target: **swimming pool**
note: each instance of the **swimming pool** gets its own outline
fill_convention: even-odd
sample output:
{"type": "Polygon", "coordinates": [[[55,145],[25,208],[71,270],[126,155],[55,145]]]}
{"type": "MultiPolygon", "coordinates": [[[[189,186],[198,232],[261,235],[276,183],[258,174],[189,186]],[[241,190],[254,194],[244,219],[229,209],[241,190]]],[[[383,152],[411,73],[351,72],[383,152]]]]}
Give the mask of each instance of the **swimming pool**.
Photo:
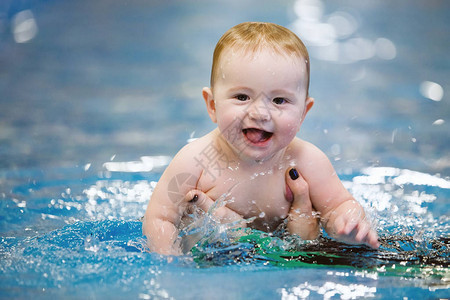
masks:
{"type": "Polygon", "coordinates": [[[156,1],[43,1],[5,1],[0,6],[0,227],[1,235],[0,298],[66,298],[215,299],[388,298],[448,298],[450,166],[450,106],[448,100],[450,64],[449,53],[449,4],[444,1],[405,1],[374,3],[346,1],[286,1],[274,3],[267,1],[229,1],[229,5],[208,1],[160,3],[156,1]],[[234,24],[249,20],[273,21],[297,31],[304,38],[312,57],[311,93],[317,102],[302,127],[301,136],[317,145],[328,154],[345,184],[372,215],[384,243],[379,253],[360,247],[352,247],[326,240],[292,250],[290,257],[272,249],[288,246],[282,241],[256,233],[234,244],[200,248],[196,254],[177,258],[169,258],[146,252],[139,222],[155,184],[170,159],[189,138],[200,136],[213,128],[200,97],[201,88],[208,84],[210,63],[214,45],[222,33],[234,24]]]}

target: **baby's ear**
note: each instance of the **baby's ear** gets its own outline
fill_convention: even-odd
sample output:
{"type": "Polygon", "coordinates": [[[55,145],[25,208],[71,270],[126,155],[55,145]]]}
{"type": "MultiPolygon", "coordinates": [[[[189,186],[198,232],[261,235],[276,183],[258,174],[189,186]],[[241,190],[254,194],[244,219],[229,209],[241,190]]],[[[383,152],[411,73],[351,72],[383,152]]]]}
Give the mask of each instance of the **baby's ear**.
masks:
{"type": "Polygon", "coordinates": [[[215,102],[213,96],[212,90],[210,88],[206,87],[205,86],[202,90],[202,94],[207,108],[208,113],[211,119],[214,123],[217,123],[216,112],[215,106],[215,102]]]}
{"type": "Polygon", "coordinates": [[[315,102],[314,98],[310,97],[307,97],[305,101],[305,108],[303,116],[303,119],[309,111],[313,106],[314,104],[314,100],[315,102]]]}

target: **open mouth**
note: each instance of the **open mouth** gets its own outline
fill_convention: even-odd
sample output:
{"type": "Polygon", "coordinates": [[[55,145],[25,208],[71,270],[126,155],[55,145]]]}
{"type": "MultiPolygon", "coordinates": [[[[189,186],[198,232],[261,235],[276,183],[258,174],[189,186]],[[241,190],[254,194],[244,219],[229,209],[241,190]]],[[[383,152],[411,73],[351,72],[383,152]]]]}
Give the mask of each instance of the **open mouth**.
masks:
{"type": "Polygon", "coordinates": [[[271,138],[273,134],[272,132],[268,132],[260,129],[253,128],[249,128],[247,129],[243,129],[243,133],[248,140],[252,143],[256,144],[263,143],[267,141],[271,138]]]}

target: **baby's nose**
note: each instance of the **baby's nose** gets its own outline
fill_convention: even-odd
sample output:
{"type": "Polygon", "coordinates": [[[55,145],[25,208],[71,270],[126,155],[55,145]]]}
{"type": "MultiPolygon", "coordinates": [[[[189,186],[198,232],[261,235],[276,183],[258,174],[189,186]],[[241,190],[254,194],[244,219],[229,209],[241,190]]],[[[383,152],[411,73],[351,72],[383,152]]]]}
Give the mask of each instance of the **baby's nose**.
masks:
{"type": "Polygon", "coordinates": [[[271,115],[269,110],[267,107],[263,106],[259,106],[253,105],[249,110],[248,114],[251,119],[258,121],[268,121],[271,119],[271,115]]]}

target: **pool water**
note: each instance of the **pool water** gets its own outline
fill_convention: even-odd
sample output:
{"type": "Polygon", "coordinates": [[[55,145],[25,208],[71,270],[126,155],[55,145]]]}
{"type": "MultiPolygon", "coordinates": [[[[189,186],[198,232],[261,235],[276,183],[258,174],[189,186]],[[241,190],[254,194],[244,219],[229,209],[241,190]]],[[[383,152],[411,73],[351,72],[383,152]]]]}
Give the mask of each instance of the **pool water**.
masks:
{"type": "Polygon", "coordinates": [[[345,1],[230,1],[226,4],[202,0],[194,3],[131,0],[126,2],[37,0],[33,1],[4,1],[0,6],[0,298],[68,298],[209,299],[406,298],[410,299],[449,298],[450,156],[449,54],[450,4],[444,1],[405,1],[372,3],[345,1]],[[256,231],[242,232],[238,235],[204,216],[204,239],[189,254],[179,257],[167,257],[148,252],[140,221],[155,185],[171,158],[189,139],[203,135],[214,127],[207,115],[200,93],[202,87],[208,85],[210,62],[214,45],[224,31],[235,24],[249,20],[272,21],[291,28],[303,38],[311,54],[311,95],[317,100],[299,135],[316,144],[329,156],[345,185],[366,209],[380,236],[381,246],[378,251],[336,242],[325,235],[315,242],[305,242],[279,234],[271,235],[256,231]]]}
{"type": "Polygon", "coordinates": [[[142,215],[155,182],[160,174],[156,172],[104,172],[93,174],[84,166],[36,173],[33,182],[26,181],[32,170],[23,170],[22,176],[17,173],[2,174],[13,186],[12,194],[3,199],[1,208],[3,212],[1,250],[2,297],[11,297],[119,298],[128,297],[147,299],[159,298],[190,299],[198,298],[241,299],[315,297],[397,297],[407,295],[413,298],[448,297],[449,263],[449,216],[440,212],[446,210],[450,192],[450,182],[439,177],[407,170],[390,168],[369,168],[360,173],[344,175],[345,184],[376,219],[382,245],[378,251],[362,246],[351,246],[336,242],[324,237],[317,241],[307,242],[286,239],[256,231],[247,232],[239,239],[230,239],[223,235],[210,233],[222,232],[219,224],[205,222],[209,235],[190,254],[180,257],[167,257],[148,252],[141,230],[142,225],[136,216],[142,215]],[[420,184],[413,182],[414,178],[421,178],[420,184]],[[58,192],[55,198],[47,197],[58,192]],[[66,179],[58,178],[62,173],[66,179]]]}

